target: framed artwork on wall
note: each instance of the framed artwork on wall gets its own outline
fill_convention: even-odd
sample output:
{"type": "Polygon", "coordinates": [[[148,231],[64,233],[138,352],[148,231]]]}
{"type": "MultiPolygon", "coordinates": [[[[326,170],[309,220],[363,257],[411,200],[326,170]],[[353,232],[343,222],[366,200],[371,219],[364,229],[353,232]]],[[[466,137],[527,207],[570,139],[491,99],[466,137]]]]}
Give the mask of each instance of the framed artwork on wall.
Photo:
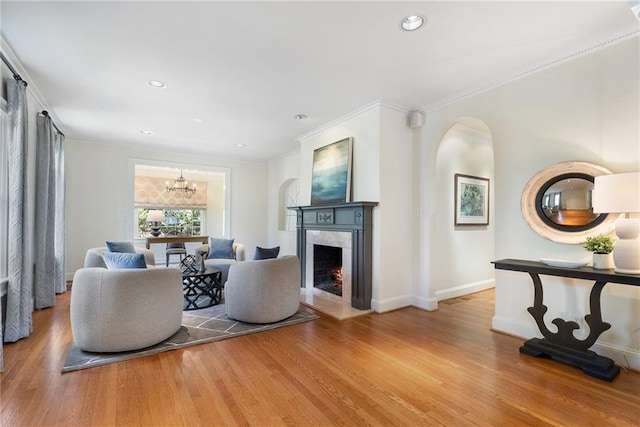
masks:
{"type": "Polygon", "coordinates": [[[461,174],[455,174],[455,225],[489,225],[489,187],[490,179],[461,174]]]}
{"type": "Polygon", "coordinates": [[[351,184],[352,152],[353,138],[349,137],[323,147],[314,150],[312,174],[311,205],[322,205],[347,202],[351,200],[351,184]]]}

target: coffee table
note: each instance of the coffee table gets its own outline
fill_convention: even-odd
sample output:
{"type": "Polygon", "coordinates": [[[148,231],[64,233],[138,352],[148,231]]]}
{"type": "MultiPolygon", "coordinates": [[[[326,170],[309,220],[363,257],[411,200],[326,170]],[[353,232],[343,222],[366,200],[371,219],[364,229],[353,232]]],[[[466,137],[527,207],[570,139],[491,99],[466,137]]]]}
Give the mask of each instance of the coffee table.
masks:
{"type": "Polygon", "coordinates": [[[222,298],[221,269],[216,267],[208,267],[203,271],[183,271],[182,274],[184,301],[183,310],[194,310],[212,306],[220,303],[222,298]]]}

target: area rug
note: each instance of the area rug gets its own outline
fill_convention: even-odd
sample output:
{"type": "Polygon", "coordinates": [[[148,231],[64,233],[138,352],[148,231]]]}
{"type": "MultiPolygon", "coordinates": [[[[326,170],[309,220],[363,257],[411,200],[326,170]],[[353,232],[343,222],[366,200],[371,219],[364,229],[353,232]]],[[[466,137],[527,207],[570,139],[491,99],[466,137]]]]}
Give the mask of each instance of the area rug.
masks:
{"type": "Polygon", "coordinates": [[[236,321],[227,317],[225,303],[207,308],[183,312],[182,325],[179,331],[168,339],[156,345],[139,350],[115,353],[97,353],[85,352],[72,344],[65,363],[62,369],[63,373],[122,361],[181,348],[264,331],[281,327],[292,325],[317,319],[317,315],[309,312],[302,308],[292,316],[282,321],[269,324],[253,324],[236,321]]]}

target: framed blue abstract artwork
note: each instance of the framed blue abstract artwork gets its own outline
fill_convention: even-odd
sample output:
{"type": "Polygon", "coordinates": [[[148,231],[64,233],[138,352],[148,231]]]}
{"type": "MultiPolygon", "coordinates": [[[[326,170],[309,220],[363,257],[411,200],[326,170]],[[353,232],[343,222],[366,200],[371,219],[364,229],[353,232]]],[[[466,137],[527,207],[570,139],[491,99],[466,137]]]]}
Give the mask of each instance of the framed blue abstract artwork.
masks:
{"type": "Polygon", "coordinates": [[[351,200],[351,182],[352,152],[353,138],[349,137],[326,146],[314,150],[312,176],[311,205],[322,205],[347,202],[351,200]]]}

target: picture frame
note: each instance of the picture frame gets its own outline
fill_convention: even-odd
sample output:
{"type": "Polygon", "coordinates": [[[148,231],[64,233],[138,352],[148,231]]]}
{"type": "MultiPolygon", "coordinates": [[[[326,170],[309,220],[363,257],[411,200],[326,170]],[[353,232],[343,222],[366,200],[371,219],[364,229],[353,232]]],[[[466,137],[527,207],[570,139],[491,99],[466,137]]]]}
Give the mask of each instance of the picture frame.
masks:
{"type": "Polygon", "coordinates": [[[314,150],[312,172],[311,205],[323,205],[348,202],[351,201],[351,185],[352,163],[353,137],[348,137],[333,143],[314,150]]]}
{"type": "Polygon", "coordinates": [[[463,174],[455,174],[455,194],[454,198],[455,202],[455,226],[476,225],[489,225],[490,180],[487,178],[474,176],[463,174]]]}

